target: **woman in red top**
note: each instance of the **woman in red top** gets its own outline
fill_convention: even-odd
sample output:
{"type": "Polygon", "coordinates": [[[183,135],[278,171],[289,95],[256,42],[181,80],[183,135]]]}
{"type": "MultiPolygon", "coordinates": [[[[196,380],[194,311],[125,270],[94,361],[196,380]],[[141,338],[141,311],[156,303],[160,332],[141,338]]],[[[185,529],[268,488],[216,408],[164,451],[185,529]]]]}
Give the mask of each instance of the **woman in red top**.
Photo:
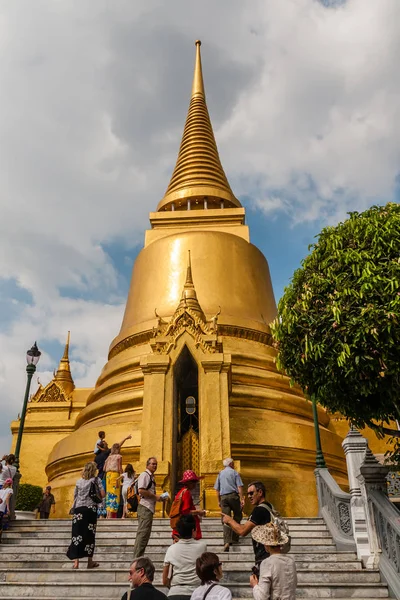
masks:
{"type": "MultiPolygon", "coordinates": [[[[190,514],[194,516],[196,523],[196,530],[195,539],[198,540],[202,538],[199,516],[205,516],[207,511],[196,509],[191,492],[195,489],[197,483],[202,478],[197,476],[194,471],[188,470],[183,473],[183,478],[179,483],[183,484],[182,488],[176,495],[175,499],[181,498],[181,502],[179,514],[184,515],[190,514]]],[[[174,529],[172,533],[173,539],[177,541],[179,538],[178,532],[174,529]]]]}

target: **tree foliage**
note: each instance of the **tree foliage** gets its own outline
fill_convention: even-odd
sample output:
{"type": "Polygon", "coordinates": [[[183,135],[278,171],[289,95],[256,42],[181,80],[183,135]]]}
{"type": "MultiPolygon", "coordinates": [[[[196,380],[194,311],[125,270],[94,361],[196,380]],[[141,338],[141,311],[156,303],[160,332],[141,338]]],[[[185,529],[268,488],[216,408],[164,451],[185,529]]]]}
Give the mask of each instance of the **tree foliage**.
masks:
{"type": "Polygon", "coordinates": [[[18,490],[15,509],[23,511],[33,511],[37,506],[42,499],[43,495],[43,489],[39,486],[28,484],[19,484],[18,490]]]}
{"type": "Polygon", "coordinates": [[[317,242],[309,247],[310,253],[295,273],[278,306],[278,317],[271,326],[278,351],[278,366],[300,385],[307,394],[316,398],[325,407],[333,412],[339,411],[357,427],[381,425],[395,419],[400,419],[400,205],[391,203],[384,206],[374,206],[362,213],[349,213],[349,218],[335,227],[325,227],[317,238],[317,242]]]}

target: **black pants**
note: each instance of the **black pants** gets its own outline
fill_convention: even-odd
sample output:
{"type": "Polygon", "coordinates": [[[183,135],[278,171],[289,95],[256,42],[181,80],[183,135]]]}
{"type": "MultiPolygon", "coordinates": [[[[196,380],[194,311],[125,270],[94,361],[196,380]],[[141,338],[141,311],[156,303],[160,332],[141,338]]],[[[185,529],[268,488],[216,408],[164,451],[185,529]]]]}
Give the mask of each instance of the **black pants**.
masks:
{"type": "MultiPolygon", "coordinates": [[[[234,520],[238,523],[240,523],[242,518],[242,510],[240,502],[239,494],[235,493],[231,493],[229,494],[221,495],[221,509],[222,513],[233,517],[234,520]]],[[[228,525],[224,525],[224,544],[238,542],[239,536],[228,525]]]]}
{"type": "Polygon", "coordinates": [[[50,513],[42,511],[40,511],[40,519],[49,519],[49,517],[50,513]]]}

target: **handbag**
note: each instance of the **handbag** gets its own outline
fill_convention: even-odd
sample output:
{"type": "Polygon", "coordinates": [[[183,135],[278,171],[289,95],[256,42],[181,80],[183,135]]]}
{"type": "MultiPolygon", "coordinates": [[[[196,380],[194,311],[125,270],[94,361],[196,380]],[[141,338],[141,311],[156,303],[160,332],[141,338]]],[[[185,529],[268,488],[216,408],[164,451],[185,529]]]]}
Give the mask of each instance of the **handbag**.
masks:
{"type": "Polygon", "coordinates": [[[181,507],[183,498],[186,488],[183,488],[182,492],[177,495],[173,501],[172,504],[169,515],[170,519],[170,527],[174,530],[181,516],[181,507]]]}
{"type": "Polygon", "coordinates": [[[89,491],[89,496],[94,503],[98,504],[102,503],[102,499],[100,493],[99,487],[96,481],[94,479],[91,483],[89,491]]]}

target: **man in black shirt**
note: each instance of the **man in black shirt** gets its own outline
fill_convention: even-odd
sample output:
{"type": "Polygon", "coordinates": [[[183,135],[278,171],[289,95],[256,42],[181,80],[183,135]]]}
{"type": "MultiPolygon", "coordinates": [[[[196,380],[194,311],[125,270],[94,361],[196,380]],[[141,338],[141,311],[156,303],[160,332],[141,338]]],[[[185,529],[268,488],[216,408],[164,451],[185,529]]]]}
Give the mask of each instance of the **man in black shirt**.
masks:
{"type": "MultiPolygon", "coordinates": [[[[223,522],[231,527],[235,533],[242,537],[247,536],[255,526],[269,523],[271,520],[271,514],[267,507],[272,508],[270,504],[266,502],[265,497],[266,492],[264,484],[258,480],[248,485],[247,494],[250,502],[254,508],[246,523],[242,524],[238,524],[233,518],[227,515],[222,515],[223,522]]],[[[255,557],[255,562],[257,566],[270,555],[266,551],[264,545],[252,540],[255,557]]]]}
{"type": "Polygon", "coordinates": [[[165,600],[166,598],[165,594],[155,588],[152,584],[154,577],[155,567],[151,560],[146,557],[140,557],[132,562],[129,572],[129,580],[134,589],[130,593],[129,599],[127,591],[122,597],[121,600],[142,600],[140,599],[153,600],[165,600]]]}

